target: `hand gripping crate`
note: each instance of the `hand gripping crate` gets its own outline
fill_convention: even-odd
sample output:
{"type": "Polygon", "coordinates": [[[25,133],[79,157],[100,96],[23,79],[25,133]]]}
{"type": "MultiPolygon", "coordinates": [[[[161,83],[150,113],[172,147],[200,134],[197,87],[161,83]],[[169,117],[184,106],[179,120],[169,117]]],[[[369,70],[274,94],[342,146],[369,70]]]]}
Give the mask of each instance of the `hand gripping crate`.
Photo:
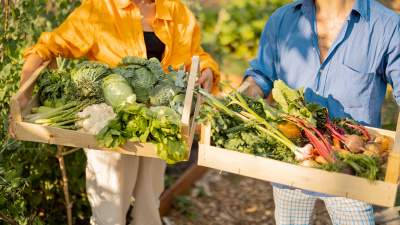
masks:
{"type": "MultiPolygon", "coordinates": [[[[198,165],[216,169],[263,180],[282,184],[294,187],[318,192],[362,201],[381,206],[392,207],[395,205],[396,195],[399,182],[400,156],[400,134],[395,132],[386,130],[369,127],[365,127],[373,139],[378,134],[386,135],[390,137],[390,144],[388,148],[393,150],[390,154],[388,164],[384,181],[377,181],[371,182],[365,178],[334,172],[330,172],[319,169],[306,167],[279,161],[267,158],[211,146],[211,124],[202,124],[201,131],[201,140],[199,144],[198,161],[198,165]]],[[[249,87],[249,83],[244,83],[238,90],[242,91],[249,87]]],[[[397,129],[399,131],[400,117],[399,118],[397,129]]]]}
{"type": "MultiPolygon", "coordinates": [[[[50,61],[46,61],[39,67],[29,79],[10,100],[11,109],[11,113],[13,120],[13,130],[17,140],[37,142],[66,146],[86,148],[120,153],[132,155],[158,158],[151,142],[144,144],[140,142],[132,142],[128,141],[124,144],[114,149],[110,149],[105,147],[99,147],[94,135],[80,132],[28,123],[22,121],[23,117],[31,112],[31,109],[39,106],[39,97],[38,93],[33,97],[24,109],[20,109],[19,103],[18,101],[23,93],[30,87],[32,86],[42,72],[50,63],[50,61]]],[[[200,73],[200,60],[198,56],[194,56],[192,60],[183,112],[181,122],[182,120],[182,125],[181,134],[182,138],[190,149],[192,144],[196,126],[194,119],[198,114],[200,106],[200,98],[197,99],[194,115],[190,118],[191,107],[193,96],[193,92],[196,78],[200,73]]],[[[188,157],[189,158],[190,151],[189,150],[188,157]]]]}

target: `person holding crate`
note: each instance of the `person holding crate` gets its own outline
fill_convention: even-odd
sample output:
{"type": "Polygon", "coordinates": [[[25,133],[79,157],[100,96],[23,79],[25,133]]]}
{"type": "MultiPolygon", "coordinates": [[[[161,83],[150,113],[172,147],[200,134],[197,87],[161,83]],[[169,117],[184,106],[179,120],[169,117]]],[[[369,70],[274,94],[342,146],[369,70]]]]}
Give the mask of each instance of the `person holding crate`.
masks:
{"type": "MultiPolygon", "coordinates": [[[[292,89],[304,88],[307,102],[313,101],[327,108],[331,117],[349,117],[364,125],[375,127],[381,127],[381,109],[386,92],[387,84],[391,84],[393,88],[393,95],[400,106],[400,16],[393,11],[372,0],[299,0],[280,8],[269,18],[263,30],[260,40],[257,57],[249,63],[251,67],[246,70],[244,80],[252,84],[252,96],[268,97],[273,87],[273,81],[281,79],[292,89]]],[[[273,184],[275,208],[275,218],[277,224],[312,224],[315,201],[319,198],[325,202],[333,224],[375,224],[372,205],[359,201],[317,193],[305,190],[301,190],[279,184],[273,184]]]]}
{"type": "MultiPolygon", "coordinates": [[[[193,13],[182,3],[177,0],[85,0],[54,32],[44,32],[37,43],[25,52],[26,61],[23,67],[20,85],[22,86],[43,62],[55,58],[60,54],[63,58],[81,58],[85,56],[91,61],[101,61],[115,68],[124,56],[157,57],[166,71],[169,64],[175,69],[180,68],[185,62],[186,68],[190,68],[191,57],[198,54],[202,73],[196,83],[210,92],[218,92],[219,78],[218,66],[209,54],[205,53],[200,45],[201,34],[193,13]]],[[[152,225],[161,224],[158,208],[158,200],[164,188],[164,174],[166,163],[160,159],[150,158],[93,150],[86,150],[87,157],[86,178],[88,198],[92,209],[91,224],[114,225],[125,225],[127,213],[133,196],[135,200],[135,205],[132,212],[134,225],[152,225]]],[[[20,98],[20,107],[24,108],[30,100],[33,88],[20,98]]],[[[12,131],[12,123],[10,123],[10,135],[15,137],[12,131]]]]}

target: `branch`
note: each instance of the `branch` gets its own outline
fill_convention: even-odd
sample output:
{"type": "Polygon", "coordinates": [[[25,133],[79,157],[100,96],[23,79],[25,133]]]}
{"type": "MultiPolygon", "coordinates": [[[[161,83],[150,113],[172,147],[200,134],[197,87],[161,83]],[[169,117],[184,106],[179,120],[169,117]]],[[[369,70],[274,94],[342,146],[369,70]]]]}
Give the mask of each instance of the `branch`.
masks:
{"type": "Polygon", "coordinates": [[[56,154],[47,148],[42,148],[45,150],[49,152],[53,155],[54,155],[56,154]]]}
{"type": "Polygon", "coordinates": [[[72,212],[71,214],[72,203],[70,203],[69,195],[68,190],[68,180],[65,167],[63,155],[62,153],[64,146],[61,146],[57,145],[58,152],[57,156],[58,160],[59,158],[60,168],[62,172],[63,182],[63,187],[65,196],[66,204],[67,211],[68,225],[72,225],[72,212]]]}
{"type": "Polygon", "coordinates": [[[79,148],[75,148],[66,152],[64,152],[63,151],[62,156],[65,156],[72,153],[81,149],[82,148],[77,147],[79,148]]]}
{"type": "Polygon", "coordinates": [[[36,215],[33,215],[33,217],[28,219],[27,221],[27,225],[31,225],[32,224],[34,219],[35,219],[36,215]]]}
{"type": "Polygon", "coordinates": [[[211,46],[210,51],[210,55],[214,57],[215,55],[215,49],[218,39],[218,37],[220,33],[224,18],[225,13],[226,15],[226,10],[227,9],[223,8],[219,11],[217,23],[214,32],[214,40],[211,46]]]}
{"type": "Polygon", "coordinates": [[[6,222],[12,225],[18,225],[18,222],[15,221],[10,219],[5,215],[1,212],[1,209],[0,211],[0,218],[4,219],[6,222]]]}

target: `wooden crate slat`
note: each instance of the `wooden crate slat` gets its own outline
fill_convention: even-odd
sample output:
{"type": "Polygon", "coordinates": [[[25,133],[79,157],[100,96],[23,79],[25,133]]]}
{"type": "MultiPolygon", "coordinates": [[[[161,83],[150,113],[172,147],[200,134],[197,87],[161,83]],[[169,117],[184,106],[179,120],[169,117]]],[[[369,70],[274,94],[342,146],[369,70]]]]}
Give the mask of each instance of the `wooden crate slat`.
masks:
{"type": "MultiPolygon", "coordinates": [[[[392,151],[389,156],[388,163],[386,171],[385,181],[388,182],[397,184],[399,181],[400,160],[400,159],[400,132],[395,133],[395,139],[392,148],[388,148],[393,150],[392,151]]],[[[397,124],[396,131],[400,131],[400,117],[399,115],[397,124]]]]}
{"type": "Polygon", "coordinates": [[[57,128],[28,123],[14,121],[13,125],[17,135],[17,139],[22,140],[35,142],[39,142],[51,144],[85,148],[101,150],[126,154],[135,155],[145,156],[150,157],[158,157],[153,147],[152,143],[148,143],[144,144],[139,142],[127,142],[123,145],[118,147],[115,149],[109,149],[105,147],[98,147],[97,140],[91,134],[57,128]]]}
{"type": "Polygon", "coordinates": [[[37,79],[45,68],[49,65],[51,61],[49,60],[50,61],[45,61],[31,76],[17,92],[12,96],[11,100],[15,100],[18,101],[22,95],[24,93],[35,83],[37,79]]]}
{"type": "Polygon", "coordinates": [[[29,101],[28,105],[21,111],[21,116],[23,119],[26,115],[31,114],[32,107],[33,108],[41,106],[39,104],[39,93],[36,93],[33,98],[29,101]]]}
{"type": "Polygon", "coordinates": [[[367,179],[349,175],[300,166],[275,160],[257,156],[200,144],[199,151],[198,165],[204,166],[237,174],[268,181],[283,184],[290,186],[323,193],[369,202],[378,205],[389,207],[393,207],[397,189],[397,184],[394,184],[381,181],[376,181],[372,185],[367,179]]]}

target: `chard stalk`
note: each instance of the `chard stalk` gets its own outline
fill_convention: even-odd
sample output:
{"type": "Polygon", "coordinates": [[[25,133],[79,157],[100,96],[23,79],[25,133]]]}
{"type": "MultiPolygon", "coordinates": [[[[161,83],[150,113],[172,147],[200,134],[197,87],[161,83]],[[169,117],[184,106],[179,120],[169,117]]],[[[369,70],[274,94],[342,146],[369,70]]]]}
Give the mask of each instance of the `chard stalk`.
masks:
{"type": "Polygon", "coordinates": [[[347,123],[344,124],[347,125],[349,127],[355,128],[356,129],[362,132],[366,137],[369,142],[371,139],[370,135],[368,133],[362,126],[358,126],[353,124],[347,123]]]}
{"type": "MultiPolygon", "coordinates": [[[[236,97],[240,100],[239,101],[233,96],[230,94],[226,92],[225,92],[229,98],[231,98],[232,101],[229,104],[229,105],[234,104],[236,104],[240,106],[245,109],[249,113],[257,120],[261,123],[265,125],[266,127],[270,129],[276,134],[287,142],[290,142],[290,140],[284,135],[279,131],[273,127],[266,121],[250,108],[245,100],[236,89],[231,86],[231,85],[224,81],[220,81],[222,84],[227,86],[234,92],[236,97]]],[[[240,113],[244,114],[247,112],[242,112],[240,113]]],[[[247,114],[248,117],[251,115],[247,114]]]]}
{"type": "Polygon", "coordinates": [[[326,123],[327,124],[324,124],[328,129],[331,134],[335,137],[339,139],[340,141],[345,142],[347,138],[342,135],[333,128],[330,124],[326,123]]]}

